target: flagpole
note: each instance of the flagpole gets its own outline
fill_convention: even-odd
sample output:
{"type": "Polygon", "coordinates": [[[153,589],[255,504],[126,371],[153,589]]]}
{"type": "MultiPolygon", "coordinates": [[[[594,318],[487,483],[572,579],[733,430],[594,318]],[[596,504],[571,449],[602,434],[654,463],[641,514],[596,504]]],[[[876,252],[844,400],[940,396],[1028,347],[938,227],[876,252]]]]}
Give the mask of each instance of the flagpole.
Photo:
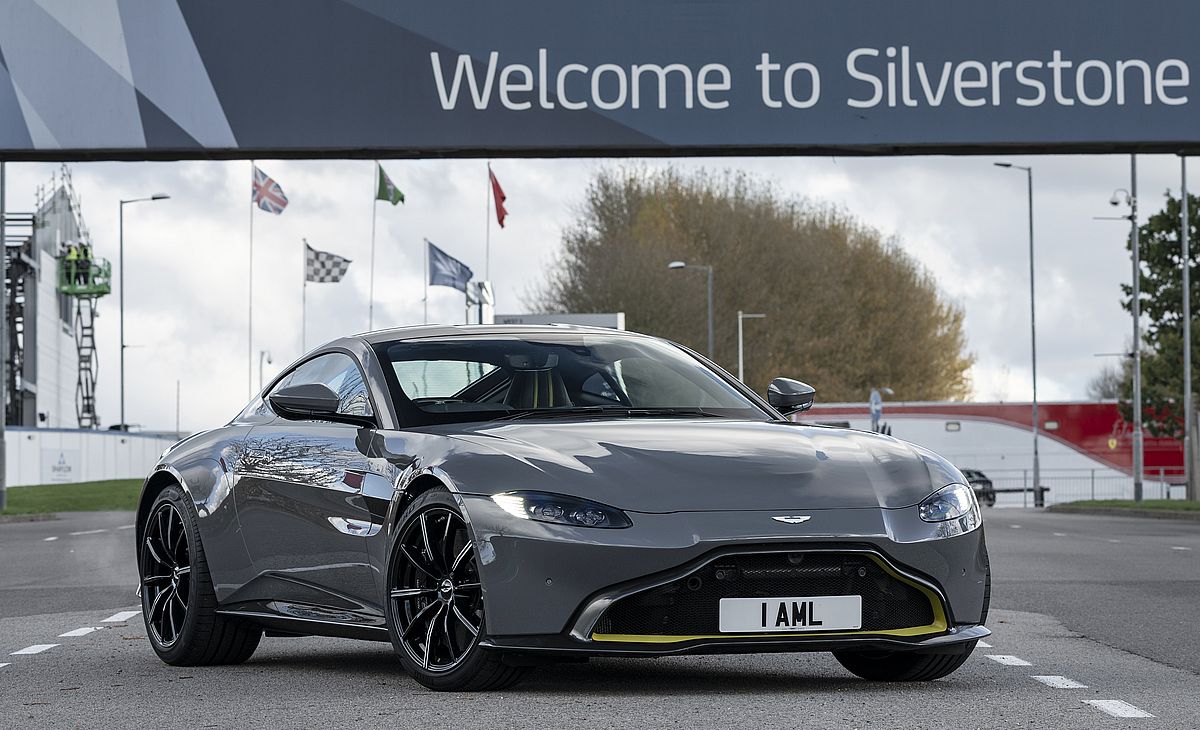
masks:
{"type": "Polygon", "coordinates": [[[380,168],[379,161],[375,160],[376,167],[375,176],[375,184],[376,190],[372,197],[371,254],[369,294],[369,317],[368,330],[373,330],[373,307],[374,301],[373,297],[375,270],[375,251],[376,229],[377,201],[379,184],[379,172],[380,168]]]}
{"type": "Polygon", "coordinates": [[[485,245],[485,279],[490,281],[490,226],[491,216],[492,174],[489,160],[487,164],[487,190],[485,196],[485,220],[486,224],[485,245]]]}
{"type": "Polygon", "coordinates": [[[302,337],[301,356],[306,352],[306,301],[307,279],[307,251],[308,245],[306,239],[302,239],[302,288],[302,323],[301,327],[302,333],[302,337]]]}
{"type": "Polygon", "coordinates": [[[429,277],[429,267],[428,258],[429,242],[427,238],[423,240],[424,244],[423,248],[424,256],[423,276],[424,286],[424,311],[423,320],[424,324],[428,324],[428,299],[429,277]]]}
{"type": "Polygon", "coordinates": [[[248,310],[247,329],[248,333],[247,346],[248,376],[248,386],[249,396],[253,396],[253,292],[253,227],[255,199],[254,190],[254,174],[255,162],[251,159],[251,172],[252,192],[249,211],[248,281],[248,310]]]}

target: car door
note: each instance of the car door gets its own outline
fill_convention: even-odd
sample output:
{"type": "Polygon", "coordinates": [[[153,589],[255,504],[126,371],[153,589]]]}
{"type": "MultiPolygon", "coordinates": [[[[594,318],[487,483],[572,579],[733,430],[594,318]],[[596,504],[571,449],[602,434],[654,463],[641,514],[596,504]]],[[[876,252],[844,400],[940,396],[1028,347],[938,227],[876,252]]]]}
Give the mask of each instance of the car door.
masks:
{"type": "MultiPolygon", "coordinates": [[[[367,558],[366,539],[379,531],[378,521],[372,519],[362,488],[371,468],[360,446],[371,441],[360,437],[363,427],[317,420],[288,421],[272,413],[271,421],[254,427],[247,438],[243,474],[236,487],[235,503],[246,546],[257,574],[252,591],[238,598],[269,602],[271,610],[304,618],[373,623],[380,622],[376,583],[367,558]]],[[[271,392],[290,385],[321,383],[331,388],[340,397],[339,413],[373,417],[372,399],[358,363],[346,352],[329,352],[305,361],[276,383],[271,392]]]]}

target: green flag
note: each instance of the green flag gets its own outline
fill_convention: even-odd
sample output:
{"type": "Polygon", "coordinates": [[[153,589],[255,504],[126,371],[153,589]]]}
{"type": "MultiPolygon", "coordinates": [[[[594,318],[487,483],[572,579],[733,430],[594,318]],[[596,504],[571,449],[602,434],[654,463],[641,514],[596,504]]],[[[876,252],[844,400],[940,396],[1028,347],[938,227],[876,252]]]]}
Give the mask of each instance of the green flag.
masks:
{"type": "Polygon", "coordinates": [[[405,202],[405,197],[403,192],[393,183],[384,170],[381,165],[377,163],[378,175],[378,183],[377,187],[376,200],[381,200],[388,201],[394,205],[405,202]]]}

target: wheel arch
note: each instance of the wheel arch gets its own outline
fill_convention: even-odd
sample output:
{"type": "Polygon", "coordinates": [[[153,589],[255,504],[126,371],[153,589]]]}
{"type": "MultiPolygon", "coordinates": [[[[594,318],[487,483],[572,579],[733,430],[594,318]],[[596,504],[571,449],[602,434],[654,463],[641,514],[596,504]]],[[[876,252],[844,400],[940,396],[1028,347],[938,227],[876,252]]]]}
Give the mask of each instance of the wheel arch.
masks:
{"type": "Polygon", "coordinates": [[[183,490],[190,498],[190,493],[181,475],[171,467],[167,465],[160,465],[144,482],[136,509],[135,524],[136,541],[135,546],[135,556],[137,555],[136,546],[140,545],[144,536],[144,524],[149,512],[150,508],[159,495],[170,486],[176,486],[183,490]]]}
{"type": "Polygon", "coordinates": [[[442,488],[454,495],[455,491],[448,481],[431,472],[426,472],[417,476],[398,491],[398,498],[395,503],[388,524],[390,533],[394,534],[405,511],[410,504],[422,495],[434,489],[442,488]]]}

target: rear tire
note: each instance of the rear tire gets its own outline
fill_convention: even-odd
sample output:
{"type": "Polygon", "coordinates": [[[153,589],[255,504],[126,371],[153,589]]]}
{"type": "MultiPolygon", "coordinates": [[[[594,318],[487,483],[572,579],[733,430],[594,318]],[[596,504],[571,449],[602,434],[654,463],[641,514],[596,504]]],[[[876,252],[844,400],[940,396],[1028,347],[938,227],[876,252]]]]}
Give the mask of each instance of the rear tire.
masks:
{"type": "Polygon", "coordinates": [[[872,681],[903,682],[928,681],[939,679],[953,673],[969,658],[975,647],[975,641],[966,644],[962,652],[953,654],[904,651],[848,651],[834,652],[834,656],[841,665],[859,677],[872,681]]]}
{"type": "Polygon", "coordinates": [[[471,530],[452,495],[442,488],[423,492],[402,514],[388,566],[387,626],[394,650],[407,673],[420,684],[434,691],[484,691],[504,689],[518,682],[529,670],[504,663],[500,652],[478,645],[486,635],[483,599],[471,530]]]}
{"type": "Polygon", "coordinates": [[[168,664],[178,666],[237,664],[245,661],[253,654],[262,636],[260,627],[217,614],[217,601],[190,501],[178,486],[171,485],[159,494],[147,512],[147,519],[140,529],[141,543],[138,547],[142,612],[151,646],[161,659],[168,664]]]}

